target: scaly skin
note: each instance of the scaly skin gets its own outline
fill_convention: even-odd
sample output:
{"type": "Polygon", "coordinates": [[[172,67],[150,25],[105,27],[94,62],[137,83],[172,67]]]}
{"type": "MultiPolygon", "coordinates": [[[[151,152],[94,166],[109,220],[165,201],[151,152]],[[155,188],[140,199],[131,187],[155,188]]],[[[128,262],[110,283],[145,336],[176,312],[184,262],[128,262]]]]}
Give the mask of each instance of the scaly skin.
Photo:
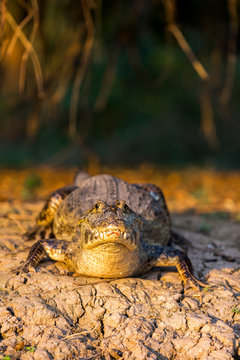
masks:
{"type": "Polygon", "coordinates": [[[168,246],[171,235],[170,217],[162,191],[153,184],[129,184],[115,177],[108,175],[100,175],[93,177],[81,174],[76,177],[75,185],[55,191],[47,202],[37,219],[37,224],[25,234],[25,238],[31,239],[37,237],[39,233],[44,238],[44,232],[50,229],[55,239],[42,239],[37,241],[30,250],[28,258],[22,269],[27,272],[30,266],[37,266],[38,262],[47,255],[51,259],[61,261],[67,264],[71,269],[77,273],[90,276],[106,278],[115,278],[132,276],[146,272],[153,266],[176,266],[179,273],[184,283],[194,288],[205,285],[197,280],[191,272],[191,263],[185,253],[168,246]]]}

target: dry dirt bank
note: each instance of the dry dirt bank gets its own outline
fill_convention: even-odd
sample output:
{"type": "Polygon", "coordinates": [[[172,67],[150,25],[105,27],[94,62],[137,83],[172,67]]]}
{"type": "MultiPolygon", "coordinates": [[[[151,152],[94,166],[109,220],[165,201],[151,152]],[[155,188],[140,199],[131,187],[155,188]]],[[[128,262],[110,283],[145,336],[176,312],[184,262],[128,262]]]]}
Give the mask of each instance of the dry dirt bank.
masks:
{"type": "Polygon", "coordinates": [[[213,216],[189,215],[173,215],[174,227],[189,239],[188,252],[194,266],[196,275],[201,277],[206,276],[208,282],[214,287],[204,289],[201,294],[194,292],[184,292],[178,274],[173,270],[155,269],[141,278],[133,278],[114,280],[105,280],[75,276],[62,264],[51,261],[42,262],[36,273],[32,272],[23,276],[10,274],[10,270],[25,259],[32,242],[24,242],[20,235],[31,225],[43,202],[39,200],[35,203],[14,201],[4,201],[0,207],[0,359],[35,359],[39,360],[52,359],[157,359],[164,360],[171,359],[186,360],[190,359],[227,360],[240,358],[239,342],[240,328],[240,224],[213,216]]]}

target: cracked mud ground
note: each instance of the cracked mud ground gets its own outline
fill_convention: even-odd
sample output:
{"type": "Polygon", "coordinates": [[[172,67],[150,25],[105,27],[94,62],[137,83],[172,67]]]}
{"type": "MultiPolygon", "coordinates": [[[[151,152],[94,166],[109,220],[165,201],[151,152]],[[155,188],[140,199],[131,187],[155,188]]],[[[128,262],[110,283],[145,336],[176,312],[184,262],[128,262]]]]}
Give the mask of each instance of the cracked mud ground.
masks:
{"type": "Polygon", "coordinates": [[[240,327],[240,223],[214,217],[210,214],[206,216],[190,214],[172,216],[174,228],[190,240],[186,246],[197,276],[205,279],[212,287],[203,289],[201,293],[189,290],[184,292],[179,276],[174,269],[155,269],[139,278],[108,280],[76,276],[68,271],[65,265],[48,260],[41,263],[36,271],[25,275],[14,275],[9,271],[18,265],[26,258],[29,248],[34,242],[24,242],[21,238],[22,233],[34,223],[34,219],[43,204],[42,200],[36,202],[2,201],[0,210],[0,358],[17,359],[139,359],[176,359],[183,360],[194,359],[221,360],[240,359],[239,339],[240,327]]]}

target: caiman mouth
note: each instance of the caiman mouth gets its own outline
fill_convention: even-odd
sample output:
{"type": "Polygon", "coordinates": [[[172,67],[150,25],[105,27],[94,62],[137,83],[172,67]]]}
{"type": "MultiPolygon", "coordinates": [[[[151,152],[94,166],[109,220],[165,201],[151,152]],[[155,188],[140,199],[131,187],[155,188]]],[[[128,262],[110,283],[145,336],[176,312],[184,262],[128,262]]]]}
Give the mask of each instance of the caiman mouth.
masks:
{"type": "Polygon", "coordinates": [[[92,249],[99,246],[108,244],[112,247],[121,247],[123,246],[131,250],[136,249],[137,245],[138,238],[136,231],[125,231],[125,229],[121,229],[114,227],[108,227],[103,229],[95,228],[90,230],[85,233],[85,240],[83,244],[82,244],[84,249],[92,249]]]}

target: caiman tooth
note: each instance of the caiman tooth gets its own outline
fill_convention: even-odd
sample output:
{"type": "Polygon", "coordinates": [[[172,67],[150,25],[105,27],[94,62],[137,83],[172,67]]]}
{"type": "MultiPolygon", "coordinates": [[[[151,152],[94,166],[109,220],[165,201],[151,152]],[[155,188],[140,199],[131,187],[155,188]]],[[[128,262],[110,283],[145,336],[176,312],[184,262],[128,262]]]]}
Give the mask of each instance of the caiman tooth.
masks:
{"type": "Polygon", "coordinates": [[[104,236],[102,232],[100,232],[100,237],[102,240],[104,236]]]}
{"type": "Polygon", "coordinates": [[[123,236],[126,241],[127,235],[127,233],[125,231],[123,236]]]}

